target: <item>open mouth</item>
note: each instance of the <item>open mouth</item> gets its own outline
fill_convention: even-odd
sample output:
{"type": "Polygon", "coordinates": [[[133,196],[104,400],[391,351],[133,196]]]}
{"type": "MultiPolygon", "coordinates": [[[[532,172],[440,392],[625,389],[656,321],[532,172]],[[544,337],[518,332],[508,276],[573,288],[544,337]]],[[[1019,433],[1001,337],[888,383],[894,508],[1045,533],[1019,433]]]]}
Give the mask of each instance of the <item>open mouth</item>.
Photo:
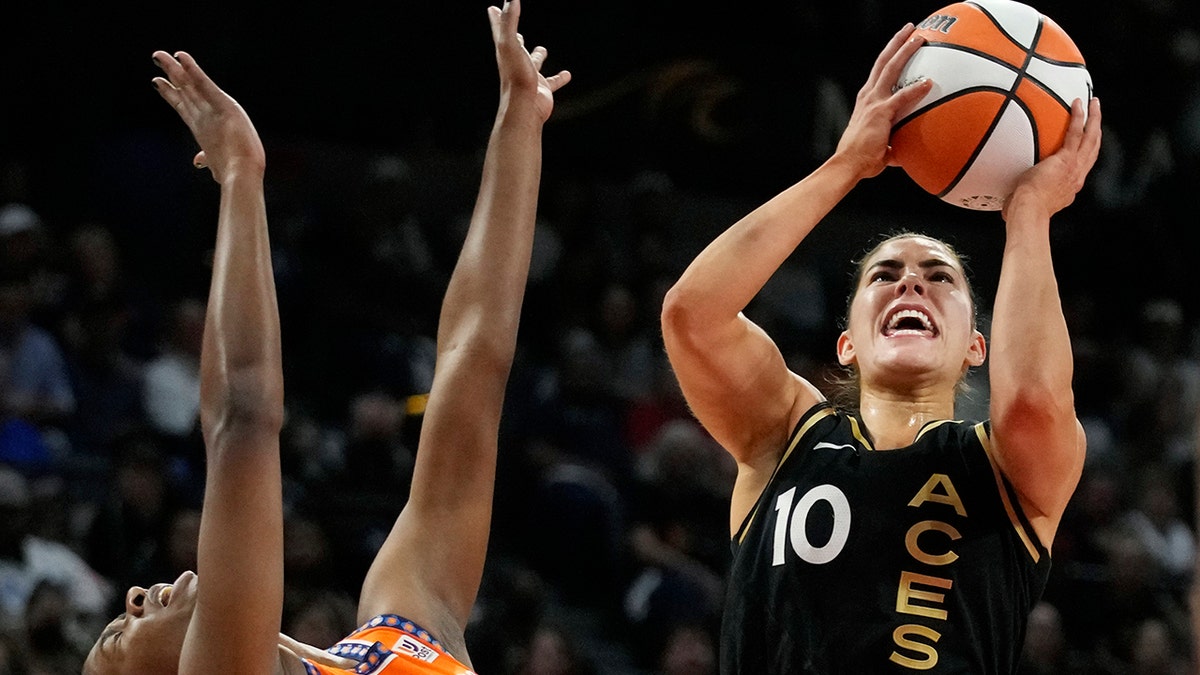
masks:
{"type": "Polygon", "coordinates": [[[157,599],[161,606],[165,607],[169,604],[173,589],[173,586],[169,585],[160,589],[157,599]]]}
{"type": "Polygon", "coordinates": [[[937,329],[930,317],[923,311],[916,309],[901,309],[894,312],[885,324],[882,332],[886,337],[901,336],[912,336],[933,337],[937,335],[937,329]]]}

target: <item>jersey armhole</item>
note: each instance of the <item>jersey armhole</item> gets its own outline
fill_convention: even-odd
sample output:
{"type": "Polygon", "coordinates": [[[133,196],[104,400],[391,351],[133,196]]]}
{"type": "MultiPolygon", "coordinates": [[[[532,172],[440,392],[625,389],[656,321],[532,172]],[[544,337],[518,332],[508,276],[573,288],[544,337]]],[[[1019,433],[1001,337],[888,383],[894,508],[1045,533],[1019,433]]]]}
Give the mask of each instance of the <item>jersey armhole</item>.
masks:
{"type": "Polygon", "coordinates": [[[981,422],[973,426],[976,435],[992,469],[999,496],[1005,511],[1018,537],[1024,545],[1034,563],[1040,563],[1042,557],[1049,557],[1049,552],[1036,536],[1030,536],[1033,528],[1021,506],[1015,489],[1002,471],[993,453],[990,438],[990,423],[981,422]]]}
{"type": "Polygon", "coordinates": [[[837,412],[829,401],[819,401],[801,416],[790,436],[786,447],[767,482],[754,507],[742,522],[732,540],[734,548],[742,542],[762,503],[763,496],[770,492],[770,488],[784,463],[794,454],[802,439],[822,420],[828,417],[836,416],[837,412]]]}

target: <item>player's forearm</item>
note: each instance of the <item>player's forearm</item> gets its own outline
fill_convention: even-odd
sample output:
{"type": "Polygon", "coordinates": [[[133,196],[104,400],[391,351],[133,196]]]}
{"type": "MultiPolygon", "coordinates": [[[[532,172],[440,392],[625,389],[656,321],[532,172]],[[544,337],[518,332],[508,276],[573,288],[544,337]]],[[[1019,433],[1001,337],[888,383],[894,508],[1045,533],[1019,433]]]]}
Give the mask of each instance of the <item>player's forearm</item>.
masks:
{"type": "Polygon", "coordinates": [[[1050,406],[1073,416],[1072,376],[1073,372],[1072,350],[1052,265],[1047,215],[1031,211],[1011,214],[1002,268],[994,309],[990,374],[993,408],[1011,401],[1021,401],[1034,406],[1050,406]]]}
{"type": "Polygon", "coordinates": [[[506,371],[515,351],[517,330],[530,260],[541,169],[542,122],[530,104],[505,102],[492,131],[485,157],[480,188],[467,235],[445,297],[438,333],[439,352],[466,349],[485,366],[490,362],[506,371]]]}
{"type": "Polygon", "coordinates": [[[223,426],[233,422],[277,426],[281,424],[283,393],[279,319],[272,271],[261,174],[249,171],[231,177],[221,186],[221,200],[201,363],[203,408],[206,428],[218,423],[223,426]]]}

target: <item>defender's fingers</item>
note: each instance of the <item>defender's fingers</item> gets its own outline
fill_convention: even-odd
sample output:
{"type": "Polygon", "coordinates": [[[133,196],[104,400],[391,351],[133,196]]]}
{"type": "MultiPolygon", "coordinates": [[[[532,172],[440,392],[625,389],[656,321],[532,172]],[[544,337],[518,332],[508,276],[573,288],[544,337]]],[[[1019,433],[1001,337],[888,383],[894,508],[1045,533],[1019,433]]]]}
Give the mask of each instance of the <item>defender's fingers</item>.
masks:
{"type": "Polygon", "coordinates": [[[868,82],[878,79],[882,70],[891,58],[901,47],[908,38],[915,30],[915,26],[911,23],[906,23],[891,39],[876,59],[868,78],[868,82]]]}
{"type": "Polygon", "coordinates": [[[500,44],[502,34],[503,36],[502,15],[500,8],[493,6],[489,6],[487,10],[489,22],[491,29],[494,43],[500,44]]]}
{"type": "Polygon", "coordinates": [[[519,1],[506,1],[502,8],[488,7],[489,19],[492,25],[494,39],[499,43],[501,36],[516,34],[520,13],[519,1]]]}
{"type": "Polygon", "coordinates": [[[156,76],[152,78],[152,83],[155,88],[163,98],[174,106],[181,97],[181,92],[165,78],[161,76],[156,76]]]}
{"type": "Polygon", "coordinates": [[[535,69],[540,72],[541,68],[547,57],[547,50],[543,47],[539,46],[534,48],[530,53],[530,59],[535,69]]]}
{"type": "Polygon", "coordinates": [[[555,92],[563,86],[570,82],[572,76],[570,72],[566,70],[563,70],[553,76],[546,78],[546,80],[552,92],[555,92]]]}
{"type": "Polygon", "coordinates": [[[189,79],[187,74],[177,59],[173,56],[164,51],[155,51],[152,57],[156,65],[163,70],[167,79],[174,87],[179,88],[189,83],[189,79]]]}
{"type": "Polygon", "coordinates": [[[175,55],[190,80],[205,98],[212,99],[224,94],[207,75],[192,56],[186,52],[178,51],[175,55]]]}
{"type": "Polygon", "coordinates": [[[503,6],[503,12],[510,21],[515,31],[515,28],[520,18],[521,10],[520,0],[506,0],[503,6]]]}
{"type": "Polygon", "coordinates": [[[160,76],[152,79],[152,83],[155,87],[161,97],[169,103],[183,119],[187,122],[194,117],[196,111],[194,106],[187,100],[183,92],[166,79],[160,76]]]}

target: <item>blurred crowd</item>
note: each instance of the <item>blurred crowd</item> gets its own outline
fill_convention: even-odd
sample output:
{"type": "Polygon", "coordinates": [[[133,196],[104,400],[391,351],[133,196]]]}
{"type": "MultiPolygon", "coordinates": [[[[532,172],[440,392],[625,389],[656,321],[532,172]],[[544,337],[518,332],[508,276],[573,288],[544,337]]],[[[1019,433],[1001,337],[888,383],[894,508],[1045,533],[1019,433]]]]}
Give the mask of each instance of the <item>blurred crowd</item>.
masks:
{"type": "MultiPolygon", "coordinates": [[[[753,101],[735,67],[690,62],[666,66],[635,84],[645,93],[641,135],[658,134],[675,161],[651,151],[614,170],[572,160],[600,140],[567,138],[595,131],[604,96],[563,98],[562,120],[551,121],[532,268],[503,423],[491,551],[468,641],[479,673],[517,675],[702,675],[715,672],[718,626],[728,557],[728,499],[735,467],[688,413],[662,349],[657,315],[665,291],[710,237],[801,173],[755,189],[703,179],[704,158],[737,159],[730,145],[758,138],[719,113],[727,95],[753,101]]],[[[198,365],[217,198],[210,179],[186,173],[191,150],[179,136],[133,131],[94,150],[86,189],[69,190],[18,142],[0,146],[0,675],[75,672],[102,625],[122,609],[126,588],[173,580],[195,564],[205,456],[198,430],[198,365]]],[[[1200,181],[1200,33],[1194,23],[1166,21],[1183,7],[1168,3],[1153,48],[1170,62],[1171,84],[1154,89],[1114,49],[1088,63],[1098,83],[1141,82],[1145,98],[1105,98],[1105,148],[1086,189],[1054,226],[1060,288],[1074,346],[1076,407],[1090,439],[1086,470],[1056,538],[1050,585],[1030,621],[1023,673],[1190,673],[1194,660],[1187,599],[1196,553],[1194,461],[1200,445],[1200,295],[1193,276],[1198,240],[1191,197],[1200,181]]],[[[273,138],[266,128],[268,207],[284,340],[287,417],[282,437],[286,528],[284,632],[312,645],[331,645],[353,628],[358,583],[406,498],[434,356],[436,313],[470,214],[481,158],[476,150],[427,144],[402,151],[308,138],[273,138]]],[[[836,374],[833,350],[853,258],[887,230],[914,229],[944,237],[967,253],[985,315],[1004,233],[998,221],[938,204],[897,173],[860,188],[782,269],[746,313],[775,337],[793,369],[821,386],[836,374]]],[[[789,172],[819,161],[844,123],[860,73],[807,80],[808,114],[789,172]]],[[[986,367],[974,374],[962,417],[986,416],[986,367]]]]}

